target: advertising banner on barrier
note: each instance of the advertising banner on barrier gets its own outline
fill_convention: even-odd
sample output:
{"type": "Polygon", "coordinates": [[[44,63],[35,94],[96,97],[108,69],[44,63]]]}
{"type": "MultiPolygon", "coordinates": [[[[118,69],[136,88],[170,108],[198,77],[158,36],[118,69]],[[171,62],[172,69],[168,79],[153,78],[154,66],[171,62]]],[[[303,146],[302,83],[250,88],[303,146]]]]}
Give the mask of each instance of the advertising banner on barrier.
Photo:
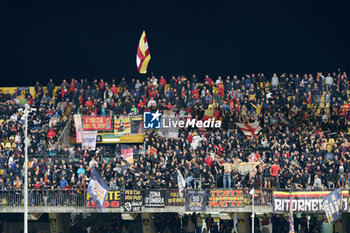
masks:
{"type": "Polygon", "coordinates": [[[226,208],[231,207],[240,208],[244,207],[244,195],[243,190],[210,190],[209,202],[208,207],[215,208],[226,208]]]}
{"type": "Polygon", "coordinates": [[[157,207],[157,208],[161,207],[165,207],[165,201],[166,199],[165,190],[155,190],[157,191],[151,190],[145,190],[145,195],[144,199],[145,207],[157,207]]]}
{"type": "MultiPolygon", "coordinates": [[[[121,203],[121,191],[109,191],[107,195],[107,197],[104,203],[104,204],[103,208],[119,208],[121,203]]],[[[88,193],[86,193],[86,207],[89,208],[97,208],[97,207],[96,203],[92,200],[92,196],[88,193]]]]}
{"type": "Polygon", "coordinates": [[[124,211],[129,212],[141,212],[141,208],[143,203],[143,200],[141,190],[124,190],[124,211]]]}
{"type": "Polygon", "coordinates": [[[183,197],[182,199],[180,196],[180,194],[178,190],[167,190],[166,194],[167,196],[167,205],[170,206],[184,206],[185,204],[185,200],[184,196],[185,196],[184,192],[182,193],[183,197]]]}
{"type": "Polygon", "coordinates": [[[206,211],[207,197],[207,193],[206,191],[192,190],[188,190],[186,196],[186,211],[206,211]]]}
{"type": "MultiPolygon", "coordinates": [[[[293,212],[302,213],[319,213],[324,212],[323,200],[325,196],[327,196],[331,191],[294,191],[290,192],[286,191],[273,191],[273,212],[282,213],[289,213],[290,205],[290,195],[292,199],[293,212]]],[[[348,209],[348,196],[349,196],[347,191],[342,191],[343,206],[345,211],[348,209]]]]}
{"type": "Polygon", "coordinates": [[[83,121],[83,129],[84,131],[97,130],[97,131],[101,130],[108,131],[112,130],[112,119],[111,117],[99,116],[84,116],[82,117],[83,121]]]}

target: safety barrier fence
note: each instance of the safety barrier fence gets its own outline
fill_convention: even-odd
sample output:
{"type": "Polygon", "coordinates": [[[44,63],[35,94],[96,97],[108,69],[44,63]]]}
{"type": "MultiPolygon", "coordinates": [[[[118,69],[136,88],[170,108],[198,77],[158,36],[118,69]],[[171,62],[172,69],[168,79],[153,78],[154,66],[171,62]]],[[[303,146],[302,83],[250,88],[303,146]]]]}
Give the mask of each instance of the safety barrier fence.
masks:
{"type": "MultiPolygon", "coordinates": [[[[103,207],[107,209],[116,209],[116,211],[137,212],[143,212],[142,208],[185,207],[185,211],[193,212],[206,211],[208,207],[210,210],[230,208],[256,207],[260,206],[264,208],[268,206],[272,206],[272,211],[276,213],[289,213],[291,205],[294,211],[300,213],[324,213],[324,199],[329,199],[330,192],[333,199],[337,196],[329,190],[312,190],[260,189],[255,190],[245,189],[185,189],[180,193],[178,189],[169,190],[169,189],[148,190],[132,189],[117,189],[108,191],[103,207]]],[[[62,190],[50,190],[30,189],[28,193],[28,203],[29,207],[33,206],[46,207],[66,206],[79,207],[87,209],[92,208],[97,208],[96,204],[93,200],[93,196],[83,190],[68,189],[62,190]]],[[[23,206],[23,190],[0,190],[0,206],[23,206]]],[[[343,211],[348,211],[349,207],[349,189],[341,189],[336,200],[342,200],[342,207],[343,211]]],[[[96,195],[101,194],[101,190],[95,190],[96,195]]]]}
{"type": "MultiPolygon", "coordinates": [[[[146,207],[184,206],[189,190],[196,190],[194,189],[187,189],[182,191],[181,196],[178,189],[146,190],[119,189],[121,190],[110,190],[106,198],[105,207],[110,208],[117,208],[123,205],[128,200],[130,200],[130,196],[134,199],[137,195],[142,202],[142,205],[146,207]]],[[[88,208],[92,208],[96,206],[91,197],[86,190],[77,190],[73,189],[63,190],[49,190],[33,189],[28,191],[28,206],[84,206],[88,208]]],[[[252,198],[249,193],[250,189],[242,189],[238,190],[230,189],[211,189],[209,190],[199,190],[206,192],[206,199],[205,201],[209,207],[225,205],[223,207],[228,207],[226,202],[230,201],[233,206],[237,204],[232,204],[232,202],[239,202],[244,206],[252,206],[252,198]]],[[[9,190],[0,190],[0,206],[23,206],[24,200],[23,190],[15,189],[9,190]]],[[[262,189],[260,190],[255,190],[254,205],[257,206],[264,206],[272,204],[272,189],[262,189]]]]}

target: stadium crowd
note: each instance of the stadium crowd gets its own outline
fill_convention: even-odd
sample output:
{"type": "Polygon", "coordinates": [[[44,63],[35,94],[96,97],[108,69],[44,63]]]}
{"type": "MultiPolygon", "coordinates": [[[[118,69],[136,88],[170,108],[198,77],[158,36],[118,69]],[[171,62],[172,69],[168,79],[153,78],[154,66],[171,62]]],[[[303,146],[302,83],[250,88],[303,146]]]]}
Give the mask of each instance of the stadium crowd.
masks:
{"type": "Polygon", "coordinates": [[[273,188],[316,189],[344,187],[348,184],[350,154],[349,129],[348,79],[346,72],[324,74],[320,73],[303,75],[293,74],[275,74],[270,78],[261,73],[246,75],[240,78],[235,75],[213,79],[208,74],[204,78],[204,82],[200,82],[195,74],[190,79],[183,76],[173,77],[167,80],[162,76],[158,79],[154,76],[144,81],[133,79],[129,82],[123,77],[118,83],[114,78],[111,82],[96,79],[92,82],[86,79],[63,81],[57,89],[52,79],[44,88],[38,81],[35,85],[35,93],[33,97],[27,89],[24,94],[17,90],[13,94],[0,92],[0,137],[1,141],[0,164],[0,190],[17,191],[23,188],[24,140],[24,106],[29,103],[30,109],[28,124],[29,150],[30,157],[28,177],[29,181],[29,189],[33,194],[37,190],[66,190],[70,193],[84,188],[89,180],[91,167],[95,165],[112,190],[127,188],[132,189],[177,189],[177,168],[185,178],[187,188],[273,188]],[[133,145],[135,161],[131,166],[121,166],[120,146],[97,146],[96,151],[82,150],[80,146],[61,147],[58,141],[59,134],[73,114],[90,115],[114,115],[141,114],[146,111],[170,110],[180,117],[190,116],[197,119],[205,117],[209,108],[222,123],[222,127],[218,129],[180,128],[177,139],[160,136],[155,130],[146,130],[145,145],[133,145]],[[253,162],[259,164],[247,174],[241,174],[234,166],[242,162],[253,162]],[[261,130],[249,128],[250,136],[235,123],[239,122],[248,125],[255,122],[259,123],[261,130]]]}

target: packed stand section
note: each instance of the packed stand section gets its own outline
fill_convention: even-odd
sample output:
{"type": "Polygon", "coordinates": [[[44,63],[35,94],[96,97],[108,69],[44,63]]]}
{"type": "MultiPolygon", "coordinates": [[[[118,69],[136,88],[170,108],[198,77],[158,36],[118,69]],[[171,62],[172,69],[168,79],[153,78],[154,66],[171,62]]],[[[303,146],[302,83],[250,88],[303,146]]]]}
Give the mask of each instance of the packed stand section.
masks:
{"type": "MultiPolygon", "coordinates": [[[[63,101],[54,95],[55,89],[55,85],[51,79],[45,88],[38,82],[35,83],[34,92],[30,93],[30,88],[15,89],[12,94],[8,91],[0,90],[0,138],[1,142],[0,147],[0,203],[3,203],[3,197],[7,195],[8,204],[16,204],[20,205],[22,200],[22,195],[24,171],[25,135],[25,109],[28,104],[28,154],[41,156],[45,155],[49,155],[51,151],[58,147],[58,138],[62,129],[67,124],[70,114],[67,110],[68,103],[63,101]]],[[[47,178],[48,166],[43,167],[43,164],[35,164],[38,158],[34,160],[30,159],[28,168],[29,188],[30,192],[44,188],[50,188],[52,181],[47,178]]]]}
{"type": "Polygon", "coordinates": [[[2,93],[1,104],[1,116],[4,120],[1,125],[1,139],[5,142],[10,142],[11,136],[16,146],[11,148],[2,146],[0,165],[3,171],[0,189],[21,188],[23,181],[23,113],[17,111],[27,102],[37,111],[31,111],[29,123],[30,153],[43,156],[31,156],[29,170],[30,189],[41,189],[67,190],[83,188],[89,180],[91,167],[95,166],[112,189],[177,189],[177,168],[184,177],[188,188],[280,188],[307,189],[342,188],[348,185],[348,162],[350,158],[348,130],[349,123],[348,80],[346,73],[339,72],[325,75],[321,73],[304,75],[292,74],[273,75],[267,78],[263,73],[247,75],[242,77],[232,76],[212,78],[207,74],[201,82],[194,74],[190,79],[183,76],[174,76],[167,80],[162,75],[158,80],[155,76],[142,81],[132,78],[129,83],[124,77],[118,82],[113,78],[110,83],[102,79],[91,82],[87,79],[63,81],[57,90],[56,98],[52,98],[54,84],[51,80],[45,93],[38,82],[35,87],[38,93],[33,97],[27,92],[23,98],[2,93]],[[66,113],[96,116],[142,114],[147,111],[168,110],[180,117],[189,117],[202,120],[208,109],[218,112],[216,117],[222,121],[221,129],[180,128],[177,139],[160,136],[156,130],[147,130],[144,145],[134,145],[134,164],[127,166],[121,164],[120,147],[99,146],[95,151],[82,151],[80,146],[69,148],[61,148],[57,143],[58,132],[68,119],[66,113]],[[250,173],[242,175],[233,167],[243,162],[253,162],[260,163],[250,173]],[[247,136],[236,123],[242,123],[248,126],[257,121],[262,130],[249,129],[251,136],[247,136]],[[55,155],[66,155],[59,158],[55,155]],[[113,155],[105,158],[108,153],[113,155]]]}

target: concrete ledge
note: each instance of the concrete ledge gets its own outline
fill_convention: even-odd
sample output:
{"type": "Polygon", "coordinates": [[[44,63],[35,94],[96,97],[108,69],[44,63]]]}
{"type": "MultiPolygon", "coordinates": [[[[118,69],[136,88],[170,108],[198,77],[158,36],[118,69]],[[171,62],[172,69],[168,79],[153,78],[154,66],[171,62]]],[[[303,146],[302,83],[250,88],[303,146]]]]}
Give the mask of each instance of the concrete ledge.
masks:
{"type": "MultiPolygon", "coordinates": [[[[99,209],[82,207],[70,206],[41,206],[35,207],[31,206],[27,208],[29,213],[101,213],[97,210],[99,209]]],[[[158,213],[185,212],[185,206],[167,206],[163,208],[149,208],[143,207],[141,212],[148,213],[158,213]]],[[[252,206],[248,206],[243,208],[207,208],[206,212],[252,212],[252,206]]],[[[24,213],[24,207],[14,206],[16,207],[8,206],[0,206],[0,213],[24,213]]],[[[102,213],[124,213],[124,207],[120,207],[118,208],[104,208],[102,213]]],[[[255,206],[254,209],[255,212],[272,212],[272,206],[255,206]]]]}

